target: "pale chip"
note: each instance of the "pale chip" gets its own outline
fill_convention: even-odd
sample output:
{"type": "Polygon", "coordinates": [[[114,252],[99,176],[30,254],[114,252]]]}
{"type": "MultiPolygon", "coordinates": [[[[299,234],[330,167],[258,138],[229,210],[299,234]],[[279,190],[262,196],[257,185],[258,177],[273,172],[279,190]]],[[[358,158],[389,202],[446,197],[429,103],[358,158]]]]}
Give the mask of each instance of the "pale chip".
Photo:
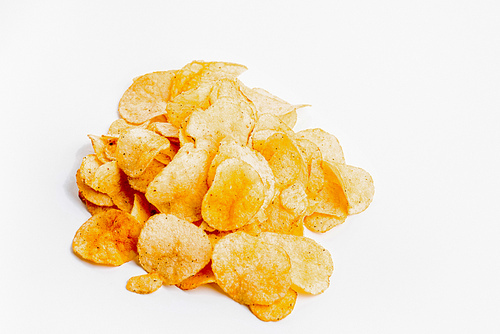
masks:
{"type": "Polygon", "coordinates": [[[185,279],[195,274],[209,263],[212,253],[212,247],[208,237],[204,231],[192,223],[180,219],[172,215],[159,214],[151,216],[145,224],[140,234],[137,247],[139,256],[139,262],[144,269],[148,272],[155,272],[161,275],[164,284],[171,285],[180,283],[185,279]]]}
{"type": "Polygon", "coordinates": [[[322,293],[329,287],[329,279],[333,272],[333,262],[329,251],[310,238],[303,236],[297,236],[265,232],[259,235],[259,239],[282,248],[287,252],[291,262],[291,274],[292,288],[298,292],[303,292],[315,295],[322,293]]]}
{"type": "Polygon", "coordinates": [[[206,182],[207,174],[210,162],[210,155],[206,150],[195,148],[193,144],[185,144],[179,151],[174,158],[149,184],[147,188],[146,195],[147,200],[164,214],[172,214],[182,219],[192,222],[202,220],[201,210],[203,198],[208,189],[206,182]]]}
{"type": "Polygon", "coordinates": [[[176,71],[161,71],[146,74],[136,78],[132,84],[123,95],[119,102],[118,111],[122,118],[133,124],[140,124],[164,113],[166,108],[166,104],[170,97],[171,83],[176,71]]]}

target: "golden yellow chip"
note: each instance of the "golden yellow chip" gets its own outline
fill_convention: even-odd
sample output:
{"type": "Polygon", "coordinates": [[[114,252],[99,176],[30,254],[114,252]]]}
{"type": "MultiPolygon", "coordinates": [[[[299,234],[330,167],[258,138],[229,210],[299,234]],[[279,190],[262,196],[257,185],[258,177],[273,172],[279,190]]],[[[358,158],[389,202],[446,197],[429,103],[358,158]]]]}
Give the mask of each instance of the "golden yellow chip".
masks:
{"type": "Polygon", "coordinates": [[[80,169],[78,169],[76,175],[76,180],[77,186],[79,190],[80,195],[88,201],[96,205],[101,206],[105,206],[110,207],[114,205],[114,204],[110,196],[104,193],[95,190],[89,186],[85,184],[82,178],[80,173],[80,169]]]}
{"type": "Polygon", "coordinates": [[[308,175],[307,167],[298,148],[289,136],[283,133],[277,132],[271,136],[261,145],[256,148],[265,158],[269,163],[274,175],[275,175],[277,188],[281,190],[286,188],[297,182],[300,182],[307,185],[308,175]]]}
{"type": "Polygon", "coordinates": [[[339,217],[332,215],[321,213],[314,212],[304,218],[304,225],[310,230],[314,232],[323,233],[345,222],[347,216],[341,216],[339,217]]]}
{"type": "Polygon", "coordinates": [[[368,172],[361,168],[344,164],[330,163],[325,163],[330,167],[340,181],[348,203],[348,214],[350,215],[357,214],[365,210],[369,206],[373,199],[375,190],[373,180],[371,176],[368,172]]]}
{"type": "Polygon", "coordinates": [[[207,109],[210,105],[210,94],[213,88],[214,84],[213,82],[206,82],[197,87],[191,89],[183,92],[167,103],[166,112],[168,122],[172,124],[175,128],[180,128],[183,123],[189,118],[193,111],[203,109],[207,109]]]}
{"type": "Polygon", "coordinates": [[[121,117],[131,124],[140,124],[166,112],[166,104],[170,97],[170,91],[172,80],[177,71],[161,71],[146,74],[136,78],[132,84],[125,92],[119,102],[118,111],[121,117]]]}
{"type": "Polygon", "coordinates": [[[244,66],[239,64],[224,62],[215,62],[193,61],[177,71],[173,80],[171,90],[171,96],[174,98],[181,93],[197,87],[206,82],[215,81],[224,78],[235,78],[248,69],[244,66]]]}
{"type": "Polygon", "coordinates": [[[126,285],[126,289],[132,292],[140,294],[149,294],[154,292],[158,290],[163,284],[163,282],[160,275],[156,273],[150,273],[142,275],[131,277],[128,281],[126,285]]]}
{"type": "Polygon", "coordinates": [[[310,238],[303,236],[298,236],[264,232],[259,235],[259,239],[270,244],[280,247],[285,250],[289,257],[291,262],[291,274],[292,288],[298,292],[303,292],[315,295],[322,293],[329,287],[329,279],[333,272],[333,262],[329,251],[310,238]]]}
{"type": "Polygon", "coordinates": [[[78,194],[79,197],[86,207],[88,212],[92,215],[95,215],[102,212],[112,208],[117,209],[119,209],[115,206],[105,206],[97,205],[87,200],[83,195],[81,191],[79,191],[78,194]]]}
{"type": "Polygon", "coordinates": [[[246,146],[241,145],[232,140],[225,139],[220,143],[218,151],[212,161],[210,168],[208,172],[207,183],[210,188],[217,168],[224,160],[231,158],[238,158],[252,166],[259,175],[264,186],[264,200],[259,211],[257,213],[257,217],[259,220],[263,220],[265,210],[275,195],[275,177],[266,159],[259,153],[246,146]]]}
{"type": "Polygon", "coordinates": [[[168,139],[149,130],[136,128],[121,133],[116,145],[116,156],[117,162],[121,170],[130,177],[137,177],[144,173],[146,169],[149,165],[160,152],[168,149],[170,145],[168,139]]]}
{"type": "Polygon", "coordinates": [[[180,219],[172,215],[158,214],[149,218],[141,231],[137,247],[139,256],[139,262],[144,269],[148,272],[156,272],[161,276],[164,283],[170,285],[177,284],[200,271],[203,267],[209,263],[212,253],[212,247],[208,237],[204,231],[192,223],[180,219]]]}
{"type": "Polygon", "coordinates": [[[279,299],[284,297],[291,285],[291,267],[290,260],[286,252],[281,248],[264,242],[244,232],[235,232],[224,237],[216,243],[212,257],[212,268],[217,284],[233,299],[242,304],[248,305],[252,304],[269,305],[279,299]]]}
{"type": "Polygon", "coordinates": [[[153,122],[148,125],[147,129],[152,131],[167,138],[172,142],[179,143],[179,129],[171,124],[166,122],[160,122],[156,121],[158,122],[153,122]]]}
{"type": "Polygon", "coordinates": [[[269,305],[261,305],[253,304],[249,305],[251,312],[258,318],[263,321],[278,321],[283,319],[289,315],[294,309],[297,297],[297,292],[292,289],[289,289],[285,296],[269,305]]]}
{"type": "Polygon", "coordinates": [[[195,148],[193,144],[185,144],[179,151],[174,158],[154,179],[147,187],[146,196],[149,202],[165,214],[172,214],[182,219],[192,222],[198,221],[202,219],[201,210],[203,198],[208,189],[206,181],[210,160],[209,152],[203,149],[195,148]]]}
{"type": "Polygon", "coordinates": [[[116,161],[112,161],[101,165],[96,171],[92,183],[92,188],[104,193],[110,196],[114,204],[120,209],[126,212],[130,212],[132,209],[134,201],[133,196],[133,191],[128,183],[126,175],[120,170],[116,161]]]}
{"type": "Polygon", "coordinates": [[[73,240],[73,249],[76,254],[87,260],[97,263],[118,266],[133,259],[136,255],[137,246],[137,242],[142,226],[134,217],[129,214],[119,210],[114,209],[110,209],[93,216],[82,225],[78,230],[73,240]]]}
{"type": "MultiPolygon", "coordinates": [[[[92,187],[92,183],[97,169],[103,164],[98,158],[96,154],[89,154],[82,159],[82,162],[79,169],[80,171],[80,176],[83,182],[87,185],[91,187],[92,187]]],[[[98,189],[93,188],[93,189],[98,190],[98,189]]]]}
{"type": "Polygon", "coordinates": [[[313,196],[317,194],[323,187],[324,179],[324,173],[322,163],[323,160],[320,149],[312,142],[306,139],[294,138],[294,141],[297,147],[302,154],[302,156],[307,167],[308,173],[307,190],[309,195],[313,196]]]}
{"type": "Polygon", "coordinates": [[[235,158],[224,160],[217,168],[215,177],[202,202],[202,217],[207,224],[216,229],[224,231],[237,229],[249,223],[260,209],[264,201],[264,197],[265,191],[263,183],[259,175],[252,166],[242,160],[235,158]]]}
{"type": "Polygon", "coordinates": [[[128,177],[128,181],[132,189],[145,193],[147,190],[148,185],[152,182],[155,177],[161,172],[166,165],[158,160],[154,159],[148,166],[142,174],[136,177],[128,177]]]}
{"type": "Polygon", "coordinates": [[[150,218],[151,214],[152,211],[151,206],[147,201],[143,194],[136,194],[138,193],[134,194],[134,199],[133,206],[130,213],[133,217],[143,225],[150,218]]]}
{"type": "Polygon", "coordinates": [[[183,290],[191,290],[196,288],[202,285],[210,284],[215,282],[215,277],[213,272],[211,268],[211,264],[209,263],[202,269],[196,274],[185,279],[181,282],[175,285],[183,290]]]}

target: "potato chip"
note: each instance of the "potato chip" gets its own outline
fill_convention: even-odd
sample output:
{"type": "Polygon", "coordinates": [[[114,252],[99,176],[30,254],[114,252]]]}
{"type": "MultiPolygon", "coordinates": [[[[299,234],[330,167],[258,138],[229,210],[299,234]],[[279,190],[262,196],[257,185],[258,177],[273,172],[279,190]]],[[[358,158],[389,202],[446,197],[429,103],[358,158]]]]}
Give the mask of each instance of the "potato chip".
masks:
{"type": "Polygon", "coordinates": [[[269,305],[264,305],[250,304],[249,307],[252,313],[258,318],[263,321],[279,321],[283,319],[289,315],[294,309],[297,297],[297,292],[292,289],[289,289],[285,296],[269,305]]]}
{"type": "Polygon", "coordinates": [[[280,195],[280,200],[283,207],[288,210],[292,212],[297,216],[302,215],[306,210],[309,204],[307,195],[306,190],[303,184],[299,182],[293,184],[289,187],[283,190],[280,195]]]}
{"type": "Polygon", "coordinates": [[[312,196],[316,195],[323,187],[324,179],[324,173],[322,163],[323,160],[320,149],[311,141],[305,139],[295,138],[294,142],[301,153],[305,163],[307,167],[308,174],[307,189],[309,195],[312,196]]]}
{"type": "Polygon", "coordinates": [[[219,96],[215,102],[206,109],[199,109],[192,112],[187,121],[185,131],[187,135],[194,139],[197,146],[209,147],[213,147],[218,145],[222,139],[229,137],[242,145],[246,145],[255,123],[255,112],[251,103],[242,96],[232,82],[228,81],[220,82],[220,90],[224,91],[223,95],[219,96]]]}
{"type": "Polygon", "coordinates": [[[290,260],[286,252],[282,248],[264,242],[243,232],[235,232],[226,236],[216,243],[212,257],[212,268],[217,284],[233,299],[242,304],[248,305],[252,304],[269,305],[285,296],[291,285],[291,267],[290,260]]]}
{"type": "Polygon", "coordinates": [[[123,95],[119,102],[118,111],[121,117],[131,124],[140,124],[166,112],[166,104],[170,97],[171,83],[176,71],[160,71],[146,74],[136,78],[132,84],[123,95]]]}
{"type": "Polygon", "coordinates": [[[131,212],[133,205],[133,191],[127,181],[127,177],[120,169],[116,161],[112,161],[101,165],[96,171],[92,183],[92,188],[97,190],[110,196],[114,204],[120,209],[126,212],[131,212]]]}
{"type": "Polygon", "coordinates": [[[258,117],[264,114],[271,114],[279,118],[291,128],[293,128],[296,122],[296,110],[308,106],[304,104],[300,105],[292,105],[263,89],[259,88],[249,88],[242,84],[240,86],[243,93],[256,107],[258,111],[258,117]]]}
{"type": "Polygon", "coordinates": [[[292,140],[285,133],[276,133],[271,136],[261,145],[256,148],[265,158],[268,161],[271,168],[276,179],[276,185],[278,189],[282,190],[297,182],[307,184],[308,174],[307,167],[298,148],[292,140]]]}
{"type": "Polygon", "coordinates": [[[135,193],[137,194],[134,194],[134,199],[133,206],[130,213],[133,217],[143,225],[150,218],[151,214],[151,206],[144,196],[144,195],[135,193]]]}
{"type": "Polygon", "coordinates": [[[235,78],[248,69],[244,66],[239,64],[224,62],[215,62],[193,61],[177,71],[173,80],[171,90],[171,96],[174,98],[183,92],[190,90],[199,86],[203,83],[213,81],[224,78],[235,78]]]}
{"type": "Polygon", "coordinates": [[[175,127],[180,128],[181,126],[195,110],[206,110],[210,105],[210,94],[215,83],[207,82],[202,84],[199,86],[183,92],[167,103],[166,109],[166,113],[169,124],[170,123],[175,127]]]}
{"type": "Polygon", "coordinates": [[[231,158],[238,158],[252,166],[259,175],[264,186],[264,200],[259,211],[257,213],[258,218],[262,219],[265,210],[274,196],[275,194],[275,177],[267,161],[261,154],[246,146],[241,145],[232,140],[225,139],[221,142],[217,153],[213,159],[208,172],[207,183],[210,187],[211,185],[217,168],[224,160],[231,158]]]}
{"type": "Polygon", "coordinates": [[[82,225],[78,230],[73,240],[73,249],[76,254],[87,260],[100,264],[105,264],[114,266],[118,266],[133,259],[136,255],[137,246],[137,242],[142,226],[134,217],[129,214],[119,210],[114,209],[110,209],[93,216],[82,225]]]}
{"type": "Polygon", "coordinates": [[[291,274],[292,288],[298,292],[303,292],[315,295],[322,293],[329,287],[329,279],[333,272],[333,262],[329,251],[310,238],[303,236],[298,236],[264,232],[258,238],[267,243],[278,246],[285,250],[289,257],[291,262],[291,274]]]}
{"type": "Polygon", "coordinates": [[[104,211],[111,209],[111,208],[118,209],[116,206],[105,206],[97,205],[87,200],[83,195],[81,191],[79,191],[78,194],[79,197],[86,207],[88,212],[92,215],[98,214],[104,211]]]}
{"type": "Polygon", "coordinates": [[[260,209],[264,201],[265,190],[264,185],[258,173],[252,166],[240,159],[232,158],[223,161],[217,168],[214,180],[203,199],[202,206],[202,217],[207,224],[216,229],[224,231],[237,229],[249,223],[260,209]]]}
{"type": "Polygon", "coordinates": [[[265,214],[266,219],[259,224],[259,228],[263,231],[299,235],[303,235],[304,228],[303,221],[303,216],[299,214],[294,210],[289,210],[285,209],[281,202],[281,197],[278,192],[266,209],[265,214]]]}
{"type": "Polygon", "coordinates": [[[158,290],[163,284],[160,274],[154,273],[150,273],[138,276],[131,277],[128,281],[126,285],[126,289],[133,292],[140,294],[149,294],[154,292],[158,290]]]}
{"type": "Polygon", "coordinates": [[[129,130],[136,128],[140,128],[144,129],[148,128],[148,121],[139,125],[129,124],[126,120],[122,119],[118,119],[114,121],[113,121],[110,126],[108,130],[108,136],[111,136],[118,137],[123,133],[129,130]]]}
{"type": "Polygon", "coordinates": [[[183,290],[191,290],[196,288],[202,285],[210,284],[215,282],[215,277],[213,272],[211,268],[211,264],[209,263],[202,269],[196,274],[185,279],[181,282],[175,285],[179,288],[183,290]]]}
{"type": "Polygon", "coordinates": [[[154,179],[149,185],[146,192],[146,199],[164,214],[172,214],[180,218],[192,222],[202,220],[201,210],[203,198],[208,189],[206,182],[208,170],[210,162],[210,155],[206,150],[195,148],[193,144],[185,144],[179,151],[174,158],[154,179]]]}
{"type": "Polygon", "coordinates": [[[296,135],[297,138],[305,139],[309,140],[318,146],[321,152],[323,159],[328,162],[345,163],[344,155],[342,148],[339,143],[338,139],[333,135],[319,128],[312,129],[308,129],[297,132],[296,135]]]}
{"type": "Polygon", "coordinates": [[[357,214],[365,210],[369,206],[373,199],[375,190],[373,180],[371,176],[368,172],[361,168],[344,164],[330,163],[325,163],[330,167],[340,181],[348,203],[348,214],[350,215],[357,214]]]}
{"type": "Polygon", "coordinates": [[[79,169],[80,171],[80,176],[83,182],[87,185],[92,187],[92,182],[97,169],[103,164],[98,158],[96,154],[89,154],[82,159],[82,162],[79,169]]]}
{"type": "Polygon", "coordinates": [[[137,177],[144,173],[146,169],[153,160],[160,152],[169,149],[170,143],[165,137],[161,136],[150,130],[135,128],[136,129],[131,129],[121,134],[116,145],[116,154],[117,162],[121,170],[130,177],[137,177]]]}
{"type": "Polygon", "coordinates": [[[132,189],[145,193],[147,191],[147,187],[153,180],[163,169],[166,165],[158,160],[154,159],[148,166],[142,174],[136,177],[128,177],[128,181],[132,189]]]}
{"type": "Polygon", "coordinates": [[[151,216],[145,224],[140,234],[137,247],[139,256],[139,262],[144,269],[148,272],[157,272],[162,278],[164,284],[171,285],[180,283],[185,279],[195,274],[209,263],[212,253],[212,247],[208,237],[204,231],[195,225],[171,215],[159,214],[151,216]]]}
{"type": "Polygon", "coordinates": [[[156,121],[158,122],[153,122],[148,125],[147,129],[155,132],[156,133],[165,137],[170,141],[178,144],[179,142],[178,138],[179,136],[179,129],[171,124],[166,122],[162,122],[156,121]]]}
{"type": "Polygon", "coordinates": [[[99,206],[106,206],[110,207],[114,205],[114,204],[110,196],[104,193],[95,190],[89,186],[85,184],[82,178],[80,173],[80,169],[78,169],[76,175],[76,181],[79,192],[83,198],[92,203],[99,206]]]}
{"type": "Polygon", "coordinates": [[[304,225],[310,230],[314,232],[323,233],[330,230],[334,227],[339,225],[345,222],[347,216],[342,216],[338,217],[333,215],[315,212],[314,212],[304,218],[304,225]]]}

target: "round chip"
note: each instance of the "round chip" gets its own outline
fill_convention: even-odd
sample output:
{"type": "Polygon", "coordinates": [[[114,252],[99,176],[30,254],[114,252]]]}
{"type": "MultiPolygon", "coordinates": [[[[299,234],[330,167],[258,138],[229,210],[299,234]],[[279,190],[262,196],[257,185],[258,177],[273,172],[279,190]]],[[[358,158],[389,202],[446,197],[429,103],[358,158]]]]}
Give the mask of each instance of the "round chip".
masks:
{"type": "Polygon", "coordinates": [[[218,230],[224,231],[237,229],[249,223],[260,209],[264,201],[265,193],[265,187],[257,171],[250,165],[242,160],[235,158],[224,160],[217,168],[215,177],[202,202],[202,215],[205,222],[212,227],[218,230]]]}
{"type": "Polygon", "coordinates": [[[280,247],[285,250],[290,258],[291,264],[291,272],[292,288],[296,291],[316,295],[325,291],[329,285],[329,279],[333,272],[333,262],[330,254],[327,250],[312,239],[307,237],[281,234],[268,232],[264,232],[259,235],[259,239],[270,244],[280,247]]]}
{"type": "Polygon", "coordinates": [[[135,258],[137,247],[137,242],[142,226],[134,217],[129,214],[112,208],[101,213],[94,215],[81,226],[74,237],[72,246],[75,253],[87,260],[97,263],[118,266],[135,258]]]}
{"type": "Polygon", "coordinates": [[[211,261],[212,247],[209,239],[205,232],[193,224],[172,215],[158,214],[149,218],[140,234],[138,245],[139,262],[144,269],[148,272],[156,272],[162,277],[164,284],[172,285],[180,283],[185,279],[195,274],[211,261]]]}
{"type": "Polygon", "coordinates": [[[212,268],[217,284],[233,299],[242,304],[248,305],[252,304],[269,305],[279,299],[284,297],[291,285],[291,267],[290,260],[287,254],[282,248],[262,241],[244,232],[236,232],[228,235],[217,242],[214,248],[212,259],[212,268]]]}

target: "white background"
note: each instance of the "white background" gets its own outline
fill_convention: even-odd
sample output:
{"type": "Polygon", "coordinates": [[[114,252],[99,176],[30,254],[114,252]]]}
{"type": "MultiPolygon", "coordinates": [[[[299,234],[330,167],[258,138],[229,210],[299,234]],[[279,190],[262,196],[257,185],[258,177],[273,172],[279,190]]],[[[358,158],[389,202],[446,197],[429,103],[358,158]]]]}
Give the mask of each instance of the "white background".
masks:
{"type": "Polygon", "coordinates": [[[500,2],[479,0],[288,1],[3,1],[0,5],[1,214],[0,223],[0,332],[5,333],[149,333],[256,333],[492,333],[500,333],[500,210],[500,136],[498,116],[500,109],[500,2]],[[147,296],[133,294],[124,289],[127,279],[144,271],[133,262],[114,269],[83,262],[71,252],[71,242],[77,228],[90,216],[78,199],[74,176],[83,156],[92,151],[87,134],[103,134],[117,115],[117,102],[134,77],[153,71],[176,69],[195,59],[239,62],[250,69],[240,77],[250,87],[261,87],[292,103],[313,105],[300,111],[296,129],[320,127],[336,135],[342,145],[348,163],[369,170],[377,186],[374,201],[367,210],[324,235],[310,235],[331,251],[335,266],[329,290],[315,297],[300,296],[292,315],[278,323],[262,323],[243,307],[210,286],[187,292],[169,286],[147,296]]]}

